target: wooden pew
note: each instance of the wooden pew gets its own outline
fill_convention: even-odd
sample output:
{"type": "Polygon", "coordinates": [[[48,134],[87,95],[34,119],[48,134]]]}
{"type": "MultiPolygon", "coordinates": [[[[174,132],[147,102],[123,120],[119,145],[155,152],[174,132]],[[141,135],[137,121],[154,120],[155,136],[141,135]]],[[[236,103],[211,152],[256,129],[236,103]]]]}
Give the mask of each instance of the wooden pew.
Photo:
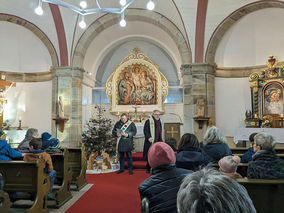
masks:
{"type": "Polygon", "coordinates": [[[141,213],[149,213],[149,201],[147,197],[144,197],[141,202],[141,213]]]}
{"type": "Polygon", "coordinates": [[[63,154],[61,153],[51,154],[54,169],[56,172],[56,177],[55,184],[57,184],[61,185],[59,189],[56,193],[55,195],[56,199],[56,208],[59,208],[65,203],[72,198],[72,195],[70,191],[70,187],[72,178],[72,173],[71,169],[68,165],[69,154],[68,150],[64,150],[63,154]]]}
{"type": "Polygon", "coordinates": [[[274,180],[252,179],[246,180],[244,179],[238,179],[237,182],[243,185],[247,190],[250,197],[251,198],[258,213],[281,213],[283,212],[284,192],[284,180],[274,180]]]}
{"type": "Polygon", "coordinates": [[[81,190],[86,184],[87,186],[86,176],[87,162],[84,151],[84,147],[82,144],[82,149],[80,148],[67,148],[65,149],[69,152],[68,165],[71,169],[73,174],[72,177],[72,183],[75,184],[76,188],[77,191],[81,190]]]}
{"type": "MultiPolygon", "coordinates": [[[[247,153],[248,148],[242,147],[233,147],[235,148],[230,148],[234,156],[235,155],[243,155],[246,151],[247,153]]],[[[284,149],[282,148],[276,148],[275,150],[278,156],[279,154],[282,155],[284,154],[284,149]]]]}
{"type": "Polygon", "coordinates": [[[39,159],[35,162],[15,161],[4,161],[0,162],[0,172],[3,176],[4,184],[3,190],[7,192],[31,192],[36,193],[36,198],[34,203],[30,209],[26,210],[27,213],[45,213],[49,212],[47,208],[47,196],[49,192],[50,184],[48,175],[44,173],[44,169],[46,164],[43,159],[39,159]]]}
{"type": "Polygon", "coordinates": [[[0,190],[0,212],[3,213],[8,213],[11,205],[8,193],[7,193],[2,190],[0,190]]]}

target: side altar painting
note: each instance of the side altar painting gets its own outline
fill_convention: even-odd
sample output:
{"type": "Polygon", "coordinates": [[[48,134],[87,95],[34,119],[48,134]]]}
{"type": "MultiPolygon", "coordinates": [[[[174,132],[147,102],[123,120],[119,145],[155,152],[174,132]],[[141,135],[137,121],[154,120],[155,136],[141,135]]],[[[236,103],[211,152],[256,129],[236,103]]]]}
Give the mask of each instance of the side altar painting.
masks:
{"type": "Polygon", "coordinates": [[[110,101],[111,105],[111,112],[117,114],[124,112],[128,112],[135,111],[135,113],[144,112],[150,112],[154,109],[159,109],[162,113],[164,110],[164,102],[168,93],[168,82],[164,75],[160,71],[158,65],[153,64],[153,62],[145,55],[139,52],[139,48],[134,48],[133,51],[134,53],[129,55],[125,57],[119,65],[115,68],[113,73],[109,78],[106,85],[106,93],[110,101]]]}
{"type": "Polygon", "coordinates": [[[275,57],[272,55],[268,57],[267,65],[267,69],[263,70],[260,72],[252,73],[249,78],[251,90],[252,100],[252,110],[246,111],[246,118],[245,122],[248,127],[259,127],[280,128],[284,128],[284,103],[283,99],[284,77],[284,68],[277,65],[278,63],[275,57]]]}

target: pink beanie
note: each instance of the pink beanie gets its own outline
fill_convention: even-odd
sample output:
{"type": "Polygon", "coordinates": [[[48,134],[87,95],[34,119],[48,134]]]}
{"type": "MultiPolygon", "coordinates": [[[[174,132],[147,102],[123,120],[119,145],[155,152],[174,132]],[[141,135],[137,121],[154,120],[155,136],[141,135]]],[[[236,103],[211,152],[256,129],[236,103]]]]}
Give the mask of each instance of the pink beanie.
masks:
{"type": "Polygon", "coordinates": [[[161,165],[168,164],[173,164],[177,161],[176,160],[175,154],[172,148],[167,144],[163,142],[155,142],[150,148],[148,152],[148,159],[149,165],[153,168],[154,168],[161,165]]]}
{"type": "Polygon", "coordinates": [[[219,160],[218,165],[219,165],[219,169],[221,172],[228,173],[235,173],[237,169],[237,167],[240,162],[240,158],[237,156],[227,156],[223,157],[223,158],[219,160]]]}

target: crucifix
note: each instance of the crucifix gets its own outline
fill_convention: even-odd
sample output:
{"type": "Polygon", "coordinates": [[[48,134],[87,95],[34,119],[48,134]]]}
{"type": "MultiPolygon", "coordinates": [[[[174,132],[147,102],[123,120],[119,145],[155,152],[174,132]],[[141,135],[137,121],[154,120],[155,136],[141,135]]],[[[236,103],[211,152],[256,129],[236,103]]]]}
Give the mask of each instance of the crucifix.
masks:
{"type": "Polygon", "coordinates": [[[1,128],[3,124],[4,110],[4,104],[8,103],[7,102],[7,100],[5,98],[5,94],[11,87],[15,87],[16,85],[16,83],[12,82],[6,80],[6,73],[2,72],[0,72],[0,126],[1,128]],[[7,89],[5,88],[8,87],[7,89]]]}
{"type": "Polygon", "coordinates": [[[178,131],[174,131],[174,127],[171,127],[171,131],[168,131],[166,132],[171,134],[171,138],[172,136],[173,138],[175,133],[180,133],[178,131]]]}
{"type": "Polygon", "coordinates": [[[132,106],[134,109],[135,116],[134,121],[138,121],[137,114],[137,108],[141,107],[139,106],[138,106],[135,104],[136,105],[132,106]]]}

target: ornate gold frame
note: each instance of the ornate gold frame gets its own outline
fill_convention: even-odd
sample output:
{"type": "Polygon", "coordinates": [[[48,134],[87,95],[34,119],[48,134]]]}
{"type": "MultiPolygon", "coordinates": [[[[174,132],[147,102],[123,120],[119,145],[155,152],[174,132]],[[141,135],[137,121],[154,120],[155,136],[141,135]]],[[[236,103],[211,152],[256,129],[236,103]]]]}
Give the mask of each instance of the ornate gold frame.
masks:
{"type": "Polygon", "coordinates": [[[164,102],[168,94],[168,82],[164,75],[159,71],[159,66],[153,63],[147,56],[142,53],[139,53],[139,48],[134,48],[133,53],[124,58],[120,64],[114,68],[114,71],[108,79],[106,84],[105,91],[106,89],[106,94],[111,104],[110,111],[111,113],[116,114],[123,112],[134,112],[135,110],[139,112],[151,112],[155,109],[159,110],[164,113],[164,102]],[[135,66],[137,65],[142,65],[148,68],[151,72],[151,74],[155,76],[157,83],[156,98],[156,104],[148,105],[139,105],[139,107],[133,107],[133,105],[118,105],[118,87],[119,81],[118,79],[122,72],[130,66],[135,66]]]}

